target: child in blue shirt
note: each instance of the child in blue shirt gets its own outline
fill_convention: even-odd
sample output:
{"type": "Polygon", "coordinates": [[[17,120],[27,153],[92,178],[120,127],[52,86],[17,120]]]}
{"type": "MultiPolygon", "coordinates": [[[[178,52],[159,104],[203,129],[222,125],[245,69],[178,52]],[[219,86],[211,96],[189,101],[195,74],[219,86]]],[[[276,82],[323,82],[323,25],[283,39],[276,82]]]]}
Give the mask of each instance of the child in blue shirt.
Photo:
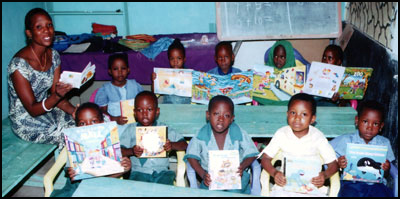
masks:
{"type": "Polygon", "coordinates": [[[231,66],[235,63],[234,62],[235,57],[233,52],[231,43],[226,41],[224,41],[218,43],[215,48],[215,54],[214,58],[218,66],[214,68],[209,70],[207,73],[209,73],[219,75],[228,75],[226,74],[241,72],[241,70],[233,67],[231,66]]]}
{"type": "Polygon", "coordinates": [[[112,77],[112,81],[104,84],[99,89],[96,95],[95,99],[95,103],[99,105],[101,109],[105,114],[109,116],[111,121],[116,121],[120,126],[128,122],[127,118],[121,116],[120,101],[123,100],[134,99],[137,94],[143,90],[142,86],[133,79],[126,79],[130,71],[128,61],[128,57],[126,53],[117,53],[110,56],[108,60],[108,72],[112,77]]]}
{"type": "MultiPolygon", "coordinates": [[[[160,113],[160,110],[158,106],[157,98],[154,93],[147,91],[143,91],[136,96],[134,113],[137,123],[132,123],[124,126],[125,130],[121,130],[120,137],[121,149],[123,157],[130,157],[132,166],[129,179],[133,180],[173,185],[176,173],[168,169],[169,163],[169,158],[139,158],[143,152],[143,148],[136,145],[136,126],[166,126],[168,125],[155,121],[160,113]]],[[[163,149],[168,152],[172,150],[186,150],[187,144],[183,136],[177,132],[170,128],[168,128],[167,137],[167,141],[163,149]]]]}
{"type": "MultiPolygon", "coordinates": [[[[104,122],[104,118],[99,106],[96,104],[89,102],[83,104],[77,108],[75,122],[77,127],[87,126],[104,122]]],[[[69,162],[67,161],[65,168],[67,175],[67,180],[65,186],[60,190],[55,190],[51,193],[51,197],[71,197],[80,184],[81,180],[74,181],[74,176],[76,176],[76,172],[69,166],[69,162]]],[[[131,169],[131,163],[127,157],[123,157],[121,160],[121,165],[125,168],[123,173],[114,174],[107,176],[110,177],[118,178],[131,169]]]]}
{"type": "MultiPolygon", "coordinates": [[[[387,173],[390,169],[390,162],[394,161],[395,159],[390,142],[387,138],[377,135],[382,129],[384,125],[384,107],[379,103],[375,101],[363,101],[357,108],[357,115],[355,118],[355,123],[358,130],[353,133],[342,135],[330,141],[330,143],[333,147],[336,153],[338,159],[339,167],[342,169],[347,167],[346,151],[347,143],[374,145],[388,146],[387,158],[386,162],[382,163],[381,168],[387,173]]],[[[341,187],[338,196],[343,197],[393,197],[393,191],[385,185],[385,178],[383,183],[371,183],[341,180],[341,187]]]]}
{"type": "MultiPolygon", "coordinates": [[[[169,47],[168,50],[168,57],[169,63],[171,68],[178,69],[183,69],[187,68],[184,65],[186,61],[185,50],[184,46],[183,45],[180,41],[177,37],[169,47]]],[[[186,97],[174,95],[163,95],[163,99],[162,103],[165,104],[190,104],[191,102],[191,97],[186,97]]],[[[154,81],[156,78],[156,73],[152,72],[152,89],[154,92],[154,81]]]]}
{"type": "Polygon", "coordinates": [[[208,111],[206,111],[206,118],[210,122],[203,126],[200,130],[191,140],[184,159],[185,162],[189,162],[192,167],[202,179],[202,182],[199,188],[208,189],[211,182],[210,174],[208,172],[208,167],[209,159],[208,154],[209,150],[238,150],[239,154],[240,166],[237,172],[240,173],[242,190],[228,190],[232,192],[250,193],[250,185],[249,187],[250,175],[246,171],[255,159],[258,153],[257,149],[250,136],[234,122],[234,105],[232,101],[229,97],[218,95],[211,99],[208,106],[208,111]]]}

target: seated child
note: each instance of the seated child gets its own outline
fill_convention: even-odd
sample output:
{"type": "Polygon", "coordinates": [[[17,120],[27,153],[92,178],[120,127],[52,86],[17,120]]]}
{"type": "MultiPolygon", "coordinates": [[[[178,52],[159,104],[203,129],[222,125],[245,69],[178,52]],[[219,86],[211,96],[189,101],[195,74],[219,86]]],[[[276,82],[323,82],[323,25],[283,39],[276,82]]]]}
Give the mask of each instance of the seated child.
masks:
{"type": "MultiPolygon", "coordinates": [[[[279,151],[282,151],[283,156],[287,155],[296,156],[322,156],[323,160],[323,164],[327,164],[328,168],[324,171],[320,172],[318,176],[313,177],[311,183],[317,187],[323,186],[325,180],[331,177],[338,169],[335,153],[332,147],[328,142],[323,133],[311,125],[316,121],[316,103],[313,96],[304,93],[300,93],[291,97],[289,101],[287,115],[288,126],[285,126],[277,130],[270,142],[262,152],[262,159],[261,163],[263,168],[274,178],[275,184],[272,189],[271,196],[304,196],[305,194],[298,195],[293,192],[287,192],[282,189],[287,183],[286,178],[282,172],[275,169],[271,163],[271,161],[279,151]]],[[[322,193],[318,196],[323,196],[322,193]]]]}
{"type": "MultiPolygon", "coordinates": [[[[295,50],[290,42],[286,40],[279,40],[270,48],[266,51],[265,56],[265,63],[266,65],[275,67],[279,69],[283,69],[291,67],[300,66],[306,66],[306,74],[308,74],[310,63],[305,60],[300,54],[297,50],[295,50]]],[[[255,105],[259,104],[266,105],[287,105],[288,100],[283,100],[279,101],[271,100],[253,96],[254,102],[255,105]]]]}
{"type": "Polygon", "coordinates": [[[219,75],[226,75],[232,73],[241,72],[241,70],[236,68],[232,67],[234,63],[235,55],[233,54],[231,42],[224,41],[218,43],[215,48],[215,54],[214,58],[218,66],[214,68],[209,70],[207,73],[209,73],[219,75]]]}
{"type": "Polygon", "coordinates": [[[112,77],[112,81],[104,84],[102,86],[98,91],[95,98],[95,103],[99,105],[104,113],[109,116],[111,121],[115,121],[121,125],[127,123],[127,118],[121,116],[120,101],[123,100],[134,99],[137,94],[143,90],[142,86],[133,79],[126,79],[130,71],[128,61],[128,57],[126,53],[118,53],[109,56],[108,63],[108,72],[112,77]]]}
{"type": "MultiPolygon", "coordinates": [[[[137,95],[135,99],[135,106],[134,113],[137,123],[133,123],[126,125],[126,129],[120,134],[120,139],[122,155],[126,157],[130,157],[132,167],[129,179],[133,180],[173,185],[173,182],[175,178],[175,172],[168,169],[169,165],[169,158],[139,158],[143,152],[143,148],[136,145],[136,126],[166,126],[168,125],[155,121],[160,112],[155,94],[149,91],[143,91],[137,95]]],[[[183,136],[171,128],[168,128],[167,137],[167,141],[164,147],[165,151],[178,150],[186,150],[187,144],[183,136]]]]}
{"type": "MultiPolygon", "coordinates": [[[[342,65],[344,55],[342,50],[341,47],[333,44],[332,44],[326,47],[323,54],[321,62],[340,66],[342,65]]],[[[331,99],[315,96],[315,98],[317,101],[317,105],[320,106],[349,106],[351,101],[347,100],[339,100],[339,94],[335,93],[331,99]]]]}
{"type": "MultiPolygon", "coordinates": [[[[99,106],[91,102],[87,102],[78,107],[76,113],[75,112],[76,117],[75,118],[76,126],[80,127],[81,126],[87,126],[104,122],[103,114],[99,106]]],[[[57,196],[58,197],[71,197],[80,184],[81,180],[74,181],[74,176],[76,176],[76,172],[69,165],[69,161],[67,161],[65,168],[67,174],[67,180],[65,186],[60,190],[55,190],[52,192],[51,197],[57,196]]],[[[131,169],[131,163],[127,157],[123,157],[121,161],[121,166],[125,167],[123,173],[114,174],[107,176],[110,177],[118,178],[131,169]]]]}
{"type": "MultiPolygon", "coordinates": [[[[342,169],[347,167],[347,160],[345,155],[347,146],[347,143],[365,144],[372,145],[382,145],[388,147],[387,158],[386,162],[382,163],[381,167],[385,172],[386,175],[390,169],[390,162],[394,161],[395,159],[390,142],[387,138],[377,134],[381,131],[384,125],[384,106],[376,101],[363,101],[357,108],[357,115],[355,118],[355,123],[358,130],[356,132],[342,135],[330,141],[331,144],[335,150],[338,159],[339,167],[342,169]]],[[[338,196],[343,197],[393,197],[393,193],[391,189],[385,186],[386,180],[383,179],[384,183],[370,183],[355,181],[347,181],[341,180],[341,187],[338,196]]]]}
{"type": "MultiPolygon", "coordinates": [[[[185,49],[183,45],[178,38],[174,40],[174,42],[169,46],[168,51],[168,57],[169,63],[171,68],[180,69],[185,69],[186,67],[184,66],[186,59],[185,53],[185,49]]],[[[186,97],[174,95],[163,95],[163,104],[190,104],[191,102],[191,97],[186,97]]],[[[152,72],[152,89],[154,92],[154,81],[156,78],[156,73],[152,72]]]]}
{"type": "Polygon", "coordinates": [[[250,179],[250,175],[247,171],[249,167],[255,159],[258,152],[256,147],[250,136],[234,122],[234,105],[232,101],[229,97],[218,95],[211,99],[208,106],[208,111],[206,111],[206,118],[210,122],[203,126],[200,130],[191,140],[184,159],[185,162],[189,162],[192,167],[202,179],[202,182],[199,188],[207,189],[211,181],[210,175],[208,172],[208,150],[239,150],[239,154],[240,166],[237,171],[241,176],[241,182],[242,190],[228,190],[232,192],[250,193],[250,187],[249,183],[250,179]]]}

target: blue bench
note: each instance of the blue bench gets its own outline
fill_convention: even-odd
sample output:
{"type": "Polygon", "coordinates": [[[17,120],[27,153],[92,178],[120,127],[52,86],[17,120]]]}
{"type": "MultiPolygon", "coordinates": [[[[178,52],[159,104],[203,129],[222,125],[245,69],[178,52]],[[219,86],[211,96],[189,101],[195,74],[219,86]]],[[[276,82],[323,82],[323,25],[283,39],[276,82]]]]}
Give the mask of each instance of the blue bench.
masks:
{"type": "Polygon", "coordinates": [[[11,126],[11,122],[8,117],[7,119],[2,120],[2,197],[6,196],[8,193],[20,184],[29,177],[36,168],[56,149],[57,145],[41,144],[36,144],[25,141],[16,136],[12,131],[11,126]]]}

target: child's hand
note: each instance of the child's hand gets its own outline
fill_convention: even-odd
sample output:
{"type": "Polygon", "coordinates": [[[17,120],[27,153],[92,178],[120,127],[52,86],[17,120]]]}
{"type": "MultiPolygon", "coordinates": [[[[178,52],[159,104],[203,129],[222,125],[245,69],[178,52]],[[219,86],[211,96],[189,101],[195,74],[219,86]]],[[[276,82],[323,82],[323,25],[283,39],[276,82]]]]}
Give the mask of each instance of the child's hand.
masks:
{"type": "Polygon", "coordinates": [[[278,171],[276,171],[274,177],[273,175],[275,183],[278,185],[283,187],[286,183],[286,179],[282,172],[278,171]]]}
{"type": "Polygon", "coordinates": [[[128,120],[127,121],[127,117],[120,116],[116,117],[111,116],[110,119],[111,121],[115,121],[118,123],[116,124],[122,125],[126,124],[128,120]]]}
{"type": "Polygon", "coordinates": [[[153,72],[152,75],[152,81],[154,81],[155,80],[157,76],[155,72],[153,72]]]}
{"type": "Polygon", "coordinates": [[[131,162],[129,158],[127,157],[122,157],[121,164],[121,165],[124,169],[124,173],[130,170],[131,168],[131,162]]]}
{"type": "Polygon", "coordinates": [[[207,172],[203,177],[204,183],[208,188],[211,182],[211,178],[209,174],[207,172]]]}
{"type": "Polygon", "coordinates": [[[140,157],[141,156],[143,152],[143,148],[142,148],[139,146],[135,145],[133,148],[134,155],[137,157],[140,157]]]}
{"type": "Polygon", "coordinates": [[[242,168],[241,164],[238,169],[237,174],[238,172],[241,178],[243,173],[244,168],[242,168]]]}
{"type": "Polygon", "coordinates": [[[313,177],[311,180],[311,183],[317,187],[317,188],[322,187],[325,181],[325,174],[324,172],[320,172],[318,176],[317,177],[313,177]]]}
{"type": "Polygon", "coordinates": [[[385,163],[382,163],[381,168],[385,171],[389,171],[391,166],[389,161],[387,160],[386,159],[385,163]]]}
{"type": "Polygon", "coordinates": [[[71,84],[67,84],[62,82],[57,82],[56,84],[56,88],[55,92],[58,97],[63,98],[69,91],[73,89],[72,85],[71,84]]]}
{"type": "Polygon", "coordinates": [[[164,150],[167,152],[171,151],[172,147],[172,145],[169,139],[167,139],[165,145],[164,146],[164,150]]]}
{"type": "Polygon", "coordinates": [[[331,99],[333,102],[337,102],[339,100],[339,96],[340,96],[338,92],[335,92],[331,99]]]}
{"type": "Polygon", "coordinates": [[[73,180],[74,182],[74,178],[77,174],[73,168],[72,167],[68,167],[67,172],[68,170],[68,175],[72,182],[73,180]]]}
{"type": "Polygon", "coordinates": [[[340,156],[338,159],[339,168],[342,168],[343,169],[347,167],[347,158],[346,160],[345,156],[340,156]]]}

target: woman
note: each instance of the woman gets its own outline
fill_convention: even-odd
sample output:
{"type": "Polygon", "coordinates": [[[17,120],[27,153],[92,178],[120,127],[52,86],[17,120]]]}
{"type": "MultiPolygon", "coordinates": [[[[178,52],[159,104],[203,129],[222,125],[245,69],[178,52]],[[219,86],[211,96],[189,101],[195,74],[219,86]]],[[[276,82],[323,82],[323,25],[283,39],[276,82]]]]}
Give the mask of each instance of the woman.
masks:
{"type": "Polygon", "coordinates": [[[60,76],[60,56],[57,51],[50,48],[54,38],[54,29],[51,18],[47,12],[40,8],[34,8],[28,12],[25,18],[25,32],[28,38],[28,45],[17,52],[10,62],[8,69],[9,98],[10,100],[10,119],[12,123],[12,130],[21,138],[27,141],[36,143],[57,144],[63,144],[64,140],[61,130],[65,127],[73,126],[74,122],[72,116],[76,108],[68,102],[64,97],[72,88],[71,84],[66,84],[59,82],[60,76]]]}

